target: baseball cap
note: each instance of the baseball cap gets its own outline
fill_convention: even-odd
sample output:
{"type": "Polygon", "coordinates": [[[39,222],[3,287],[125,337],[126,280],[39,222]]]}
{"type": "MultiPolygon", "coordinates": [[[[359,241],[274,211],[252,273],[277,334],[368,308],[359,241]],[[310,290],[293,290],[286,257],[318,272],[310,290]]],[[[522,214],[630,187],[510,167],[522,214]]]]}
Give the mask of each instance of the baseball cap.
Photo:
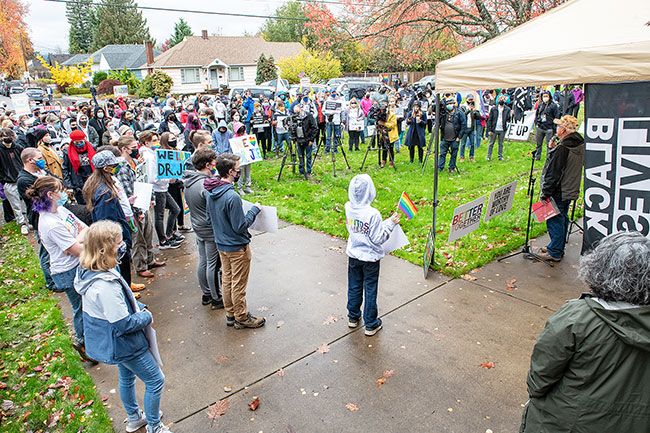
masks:
{"type": "Polygon", "coordinates": [[[578,123],[577,119],[573,116],[569,115],[564,115],[566,116],[563,116],[559,119],[554,119],[553,122],[554,124],[562,126],[566,129],[573,132],[577,131],[578,127],[578,123]]]}
{"type": "Polygon", "coordinates": [[[121,157],[116,157],[112,152],[108,150],[103,151],[99,152],[93,156],[92,161],[93,165],[97,168],[104,168],[104,167],[117,165],[125,162],[125,159],[121,157]]]}

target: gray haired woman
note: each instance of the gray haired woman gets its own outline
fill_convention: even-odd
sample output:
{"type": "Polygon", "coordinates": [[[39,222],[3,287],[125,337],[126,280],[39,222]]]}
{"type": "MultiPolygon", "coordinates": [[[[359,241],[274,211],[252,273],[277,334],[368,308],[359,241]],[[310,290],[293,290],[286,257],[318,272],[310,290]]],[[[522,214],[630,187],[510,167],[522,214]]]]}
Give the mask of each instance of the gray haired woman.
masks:
{"type": "Polygon", "coordinates": [[[612,433],[650,432],[650,239],[636,232],[622,232],[605,237],[592,252],[582,258],[579,276],[591,288],[591,293],[568,302],[549,319],[534,347],[527,382],[530,399],[525,408],[520,433],[608,432],[612,433]]]}

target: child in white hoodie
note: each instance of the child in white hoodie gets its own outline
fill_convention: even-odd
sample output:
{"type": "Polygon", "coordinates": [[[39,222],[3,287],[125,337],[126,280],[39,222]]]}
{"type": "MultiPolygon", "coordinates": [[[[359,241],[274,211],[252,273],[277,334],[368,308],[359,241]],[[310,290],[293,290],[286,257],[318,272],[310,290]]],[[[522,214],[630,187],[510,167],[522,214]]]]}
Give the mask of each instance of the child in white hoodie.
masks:
{"type": "Polygon", "coordinates": [[[376,191],[372,180],[368,174],[361,174],[354,177],[350,182],[348,190],[349,201],[345,205],[347,227],[349,236],[346,252],[349,257],[348,268],[348,326],[355,329],[359,324],[361,316],[360,308],[365,294],[363,317],[365,326],[365,335],[370,336],[375,335],[382,327],[382,321],[377,317],[378,313],[376,301],[381,257],[385,255],[382,244],[388,240],[393,229],[400,222],[399,214],[393,213],[389,219],[383,221],[380,212],[370,205],[376,196],[376,191]]]}

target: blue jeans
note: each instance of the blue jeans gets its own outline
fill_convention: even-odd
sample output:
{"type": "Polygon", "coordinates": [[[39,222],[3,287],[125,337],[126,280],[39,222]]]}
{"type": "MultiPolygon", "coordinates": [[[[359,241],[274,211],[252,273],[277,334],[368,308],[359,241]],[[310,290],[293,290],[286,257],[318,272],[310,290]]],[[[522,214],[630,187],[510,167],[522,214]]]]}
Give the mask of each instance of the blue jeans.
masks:
{"type": "Polygon", "coordinates": [[[469,149],[469,157],[472,158],[474,157],[475,144],[476,136],[476,131],[471,131],[461,138],[460,145],[460,157],[464,159],[465,153],[465,147],[467,146],[469,149]]]}
{"type": "Polygon", "coordinates": [[[477,122],[476,126],[475,135],[475,146],[477,150],[480,146],[483,136],[483,126],[479,123],[481,122],[477,122]]]}
{"type": "Polygon", "coordinates": [[[330,122],[326,123],[326,137],[325,152],[329,152],[331,149],[335,154],[337,151],[337,147],[341,145],[341,124],[337,125],[330,122]],[[332,144],[332,135],[334,135],[335,142],[333,147],[332,144]]]}
{"type": "Polygon", "coordinates": [[[438,166],[439,170],[444,170],[446,162],[446,157],[448,152],[450,155],[449,166],[449,170],[454,170],[456,167],[456,160],[458,152],[459,146],[458,140],[450,141],[440,140],[440,153],[439,157],[438,166]]]}
{"type": "Polygon", "coordinates": [[[82,298],[76,291],[74,287],[74,281],[77,271],[78,265],[76,267],[68,271],[52,275],[53,282],[59,292],[65,292],[68,298],[72,308],[73,318],[73,326],[77,342],[82,343],[84,342],[83,320],[82,311],[82,298]]]}
{"type": "Polygon", "coordinates": [[[570,200],[561,200],[560,196],[553,197],[560,212],[560,214],[547,220],[546,223],[548,232],[550,237],[550,241],[546,248],[550,256],[557,258],[562,258],[564,255],[566,236],[569,224],[568,212],[570,203],[570,200]]]}
{"type": "Polygon", "coordinates": [[[144,404],[144,410],[148,425],[151,430],[160,424],[160,400],[164,385],[165,379],[164,375],[159,367],[150,351],[148,351],[135,358],[118,364],[118,378],[120,397],[128,417],[132,421],[139,419],[141,414],[136,397],[135,380],[136,376],[142,380],[145,385],[144,404]]]}
{"type": "Polygon", "coordinates": [[[364,304],[363,317],[366,329],[374,329],[381,325],[381,320],[377,317],[378,313],[377,304],[377,294],[380,265],[380,261],[372,262],[365,262],[353,258],[349,258],[348,267],[348,298],[347,307],[349,320],[358,321],[361,316],[361,305],[364,304]]]}
{"type": "Polygon", "coordinates": [[[56,286],[52,278],[50,271],[50,258],[49,254],[38,238],[37,234],[37,238],[39,246],[39,260],[41,268],[45,278],[46,286],[49,290],[55,290],[56,286]]]}
{"type": "Polygon", "coordinates": [[[251,122],[249,121],[245,121],[247,122],[244,122],[246,133],[246,134],[250,134],[251,128],[251,122]]]}
{"type": "Polygon", "coordinates": [[[299,170],[300,174],[305,175],[305,167],[306,169],[306,174],[311,174],[312,170],[312,154],[313,148],[312,143],[298,143],[297,147],[299,162],[299,170]]]}
{"type": "Polygon", "coordinates": [[[291,142],[291,137],[289,132],[284,132],[286,133],[278,133],[277,136],[277,140],[274,149],[275,152],[279,152],[277,151],[283,152],[284,150],[284,144],[285,142],[288,146],[291,142]]]}

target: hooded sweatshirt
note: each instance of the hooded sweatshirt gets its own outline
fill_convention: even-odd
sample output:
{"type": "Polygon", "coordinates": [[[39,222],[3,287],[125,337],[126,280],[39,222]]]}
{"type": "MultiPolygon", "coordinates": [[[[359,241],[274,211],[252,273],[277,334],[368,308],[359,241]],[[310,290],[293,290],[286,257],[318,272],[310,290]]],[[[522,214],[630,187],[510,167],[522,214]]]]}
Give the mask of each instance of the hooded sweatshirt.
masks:
{"type": "Polygon", "coordinates": [[[226,122],[223,119],[219,121],[217,129],[212,133],[214,144],[216,154],[229,153],[233,153],[229,142],[229,139],[233,137],[233,133],[228,130],[226,122]]]}
{"type": "Polygon", "coordinates": [[[541,182],[541,192],[543,197],[556,197],[560,196],[563,201],[578,199],[581,184],[584,159],[585,142],[582,136],[578,133],[574,132],[563,138],[560,142],[549,154],[542,173],[541,182]]]}
{"type": "Polygon", "coordinates": [[[213,240],[214,236],[209,216],[207,212],[206,203],[207,192],[204,187],[204,180],[211,178],[206,174],[200,171],[188,170],[183,173],[183,182],[185,189],[184,194],[186,202],[190,210],[190,217],[193,230],[200,239],[205,240],[213,240]]]}
{"type": "Polygon", "coordinates": [[[354,177],[350,182],[348,193],[349,200],[345,205],[346,223],[349,234],[346,252],[349,257],[366,262],[375,262],[379,260],[385,255],[382,244],[387,241],[395,225],[390,218],[382,222],[381,213],[370,205],[375,198],[376,192],[372,179],[366,174],[361,174],[354,177]]]}
{"type": "Polygon", "coordinates": [[[609,302],[586,295],[584,299],[573,300],[568,302],[549,318],[533,349],[527,383],[530,400],[525,410],[520,432],[529,433],[547,432],[560,433],[603,432],[614,433],[647,432],[650,420],[650,394],[648,388],[650,381],[650,306],[640,306],[619,302],[609,302]]]}
{"type": "Polygon", "coordinates": [[[205,188],[209,193],[207,200],[207,208],[215,240],[219,251],[229,252],[242,251],[250,242],[251,236],[248,230],[261,210],[255,205],[244,215],[241,197],[235,192],[233,184],[217,178],[209,178],[204,181],[205,188]]]}
{"type": "Polygon", "coordinates": [[[83,322],[86,353],[93,359],[108,364],[117,364],[138,357],[149,349],[149,344],[144,331],[152,322],[152,316],[150,312],[143,309],[144,305],[136,301],[133,294],[125,281],[120,275],[117,269],[100,272],[92,271],[79,267],[74,284],[75,289],[82,297],[83,322]]]}

